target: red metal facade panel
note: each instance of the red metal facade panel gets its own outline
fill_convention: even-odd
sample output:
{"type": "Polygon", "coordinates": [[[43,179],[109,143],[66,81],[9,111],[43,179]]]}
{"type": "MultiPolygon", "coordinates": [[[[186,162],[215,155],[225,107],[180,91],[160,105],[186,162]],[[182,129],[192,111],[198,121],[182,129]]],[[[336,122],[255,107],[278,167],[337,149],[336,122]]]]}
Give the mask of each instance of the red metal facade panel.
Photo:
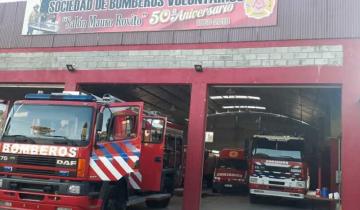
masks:
{"type": "Polygon", "coordinates": [[[31,47],[50,47],[48,46],[52,47],[53,43],[54,35],[43,35],[41,36],[32,36],[31,43],[31,47]]]}
{"type": "Polygon", "coordinates": [[[219,29],[211,29],[209,30],[202,30],[201,33],[200,42],[202,43],[219,42],[228,42],[229,40],[229,29],[217,30],[219,29]]]}
{"type": "MultiPolygon", "coordinates": [[[[20,14],[16,16],[13,21],[14,27],[13,26],[13,31],[11,39],[10,47],[13,46],[16,48],[23,48],[30,47],[32,37],[30,36],[25,36],[21,35],[23,22],[24,18],[24,14],[21,14],[17,13],[20,14]]],[[[17,9],[17,11],[24,11],[26,5],[24,4],[18,4],[17,9]]]]}
{"type": "Polygon", "coordinates": [[[150,33],[148,35],[148,44],[169,44],[173,43],[174,37],[174,32],[172,31],[164,31],[160,32],[156,32],[150,33]]]}
{"type": "Polygon", "coordinates": [[[330,0],[328,7],[328,38],[331,38],[332,36],[343,37],[359,37],[360,31],[360,26],[359,22],[360,18],[360,0],[341,0],[343,1],[335,0],[330,0]]]}
{"type": "Polygon", "coordinates": [[[178,44],[183,43],[199,43],[200,41],[201,32],[200,30],[197,30],[193,31],[175,31],[174,34],[174,43],[178,44]]]}
{"type": "Polygon", "coordinates": [[[132,32],[128,33],[123,33],[123,40],[122,44],[127,45],[147,44],[148,32],[132,32]]]}
{"type": "Polygon", "coordinates": [[[13,22],[16,16],[15,17],[17,7],[17,3],[9,3],[4,5],[3,10],[1,17],[2,18],[0,32],[0,48],[10,48],[11,39],[14,33],[13,31],[14,29],[14,24],[13,22]]]}
{"type": "Polygon", "coordinates": [[[98,36],[98,45],[120,45],[122,42],[122,34],[120,33],[107,33],[105,34],[100,35],[102,36],[98,36]]]}
{"type": "Polygon", "coordinates": [[[98,43],[98,34],[94,33],[95,34],[80,34],[76,35],[75,44],[75,46],[96,46],[98,43]]]}
{"type": "Polygon", "coordinates": [[[54,35],[53,43],[53,47],[71,47],[75,46],[76,35],[72,34],[68,35],[54,35]]]}

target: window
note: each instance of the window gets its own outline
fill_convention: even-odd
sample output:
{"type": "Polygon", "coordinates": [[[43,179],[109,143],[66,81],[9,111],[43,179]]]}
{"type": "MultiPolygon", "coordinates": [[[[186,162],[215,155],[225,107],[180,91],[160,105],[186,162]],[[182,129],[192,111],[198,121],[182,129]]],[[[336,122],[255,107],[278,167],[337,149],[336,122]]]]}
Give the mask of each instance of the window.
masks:
{"type": "Polygon", "coordinates": [[[110,128],[111,121],[111,117],[112,117],[110,109],[106,108],[105,108],[103,112],[103,119],[101,131],[98,132],[100,142],[101,141],[107,141],[109,137],[108,129],[110,128]]]}
{"type": "Polygon", "coordinates": [[[57,140],[62,140],[78,142],[87,142],[89,138],[90,134],[92,119],[92,115],[93,111],[92,107],[60,105],[44,105],[22,104],[15,104],[10,114],[10,119],[4,133],[4,137],[11,137],[17,135],[33,138],[37,141],[39,139],[48,143],[57,140]]]}
{"type": "Polygon", "coordinates": [[[143,136],[143,142],[146,143],[161,143],[163,138],[164,126],[164,120],[160,119],[157,119],[145,118],[143,124],[144,131],[143,136]]]}
{"type": "Polygon", "coordinates": [[[4,115],[5,111],[7,107],[7,105],[5,104],[0,103],[0,133],[2,132],[2,128],[5,120],[4,115]]]}
{"type": "Polygon", "coordinates": [[[137,137],[137,127],[139,110],[138,107],[113,107],[111,108],[105,108],[103,112],[103,117],[102,128],[100,132],[99,130],[99,135],[100,141],[115,141],[128,139],[137,137]]]}
{"type": "Polygon", "coordinates": [[[138,135],[136,134],[137,128],[137,116],[115,116],[113,120],[113,128],[112,132],[111,139],[116,140],[121,140],[130,138],[134,138],[138,135]]]}

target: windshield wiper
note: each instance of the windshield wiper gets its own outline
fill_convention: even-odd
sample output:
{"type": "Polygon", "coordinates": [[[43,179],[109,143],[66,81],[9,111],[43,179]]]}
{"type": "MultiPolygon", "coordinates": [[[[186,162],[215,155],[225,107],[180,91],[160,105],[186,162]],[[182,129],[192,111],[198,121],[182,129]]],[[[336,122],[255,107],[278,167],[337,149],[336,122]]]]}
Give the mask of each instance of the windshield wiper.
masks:
{"type": "Polygon", "coordinates": [[[259,157],[263,157],[267,158],[271,156],[268,155],[263,153],[257,153],[252,156],[259,157]]]}
{"type": "Polygon", "coordinates": [[[288,159],[292,160],[301,161],[301,159],[299,158],[297,158],[289,156],[281,156],[278,158],[284,159],[288,159]]]}
{"type": "Polygon", "coordinates": [[[18,143],[24,143],[28,142],[34,144],[36,144],[36,141],[33,139],[27,136],[23,135],[4,135],[2,136],[6,138],[8,137],[13,138],[11,137],[15,138],[14,141],[18,143]]]}
{"type": "Polygon", "coordinates": [[[63,139],[61,140],[57,140],[53,139],[55,140],[54,143],[55,144],[62,144],[74,146],[77,146],[76,142],[75,142],[71,140],[65,136],[55,135],[44,135],[44,136],[52,138],[63,139]]]}

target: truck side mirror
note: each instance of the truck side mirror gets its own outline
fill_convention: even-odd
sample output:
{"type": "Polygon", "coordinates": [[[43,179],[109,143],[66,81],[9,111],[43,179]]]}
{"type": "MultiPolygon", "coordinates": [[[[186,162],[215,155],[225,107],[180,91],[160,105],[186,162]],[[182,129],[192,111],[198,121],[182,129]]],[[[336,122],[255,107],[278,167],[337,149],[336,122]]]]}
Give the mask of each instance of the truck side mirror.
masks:
{"type": "Polygon", "coordinates": [[[97,143],[100,139],[100,133],[102,129],[103,119],[103,112],[99,112],[97,115],[96,119],[95,138],[95,143],[97,143]]]}

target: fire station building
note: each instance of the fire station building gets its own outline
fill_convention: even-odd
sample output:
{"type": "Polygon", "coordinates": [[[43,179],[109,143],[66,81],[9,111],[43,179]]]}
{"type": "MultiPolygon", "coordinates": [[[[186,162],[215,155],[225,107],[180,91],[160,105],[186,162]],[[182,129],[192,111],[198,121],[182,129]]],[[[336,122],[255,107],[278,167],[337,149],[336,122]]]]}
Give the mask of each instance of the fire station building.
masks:
{"type": "MultiPolygon", "coordinates": [[[[328,133],[324,137],[341,137],[340,161],[341,169],[341,196],[342,210],[359,210],[360,184],[358,176],[360,172],[360,82],[360,26],[360,0],[339,1],[335,0],[290,0],[186,1],[137,1],[129,6],[119,1],[85,1],[77,4],[66,1],[0,1],[0,98],[7,100],[20,99],[27,92],[66,90],[70,91],[81,90],[97,93],[115,92],[133,88],[155,99],[147,101],[150,108],[162,108],[162,99],[166,100],[166,106],[178,121],[186,125],[187,150],[183,202],[182,210],[200,210],[201,199],[205,136],[205,131],[209,129],[209,122],[217,123],[207,116],[218,113],[223,104],[208,97],[212,95],[228,95],[243,88],[259,87],[263,88],[280,87],[271,93],[275,96],[283,88],[302,88],[339,89],[339,115],[325,116],[328,133]],[[188,106],[183,117],[178,112],[187,101],[174,99],[182,94],[187,95],[188,106]],[[179,88],[167,89],[165,96],[152,89],[160,86],[189,87],[184,89],[179,88]]],[[[301,116],[281,105],[282,101],[272,101],[277,113],[290,114],[301,121],[312,120],[317,111],[308,110],[306,115],[307,104],[302,103],[301,116]]],[[[141,94],[130,98],[135,101],[142,99],[141,94]]],[[[324,102],[321,97],[313,98],[316,103],[324,102]]]]}

